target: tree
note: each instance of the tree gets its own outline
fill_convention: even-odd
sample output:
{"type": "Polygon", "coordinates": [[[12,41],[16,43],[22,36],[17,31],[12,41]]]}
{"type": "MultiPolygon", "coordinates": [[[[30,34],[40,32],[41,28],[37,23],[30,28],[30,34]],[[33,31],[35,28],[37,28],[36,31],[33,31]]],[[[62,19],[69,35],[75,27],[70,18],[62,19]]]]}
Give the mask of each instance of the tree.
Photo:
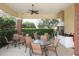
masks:
{"type": "Polygon", "coordinates": [[[54,19],[42,19],[40,23],[39,21],[38,27],[41,28],[50,28],[54,27],[58,24],[58,20],[54,19]]]}
{"type": "Polygon", "coordinates": [[[49,28],[56,27],[59,21],[55,19],[51,19],[49,23],[50,23],[49,26],[49,28]]]}

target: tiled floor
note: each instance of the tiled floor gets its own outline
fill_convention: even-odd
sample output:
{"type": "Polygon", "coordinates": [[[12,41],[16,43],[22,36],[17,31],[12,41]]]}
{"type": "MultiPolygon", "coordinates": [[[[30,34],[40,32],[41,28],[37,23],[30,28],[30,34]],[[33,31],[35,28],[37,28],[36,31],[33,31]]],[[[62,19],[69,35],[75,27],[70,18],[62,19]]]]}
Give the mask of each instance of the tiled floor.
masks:
{"type": "MultiPolygon", "coordinates": [[[[25,47],[23,46],[19,47],[21,48],[10,46],[7,50],[6,47],[1,48],[0,51],[0,56],[30,56],[29,53],[29,48],[27,48],[27,52],[25,53],[24,49],[25,51],[25,47]]],[[[58,50],[58,55],[61,56],[73,56],[73,51],[74,53],[73,49],[69,48],[64,48],[63,46],[59,45],[58,49],[57,52],[58,50]]],[[[55,56],[55,55],[52,51],[51,53],[50,51],[49,56],[55,56]]]]}

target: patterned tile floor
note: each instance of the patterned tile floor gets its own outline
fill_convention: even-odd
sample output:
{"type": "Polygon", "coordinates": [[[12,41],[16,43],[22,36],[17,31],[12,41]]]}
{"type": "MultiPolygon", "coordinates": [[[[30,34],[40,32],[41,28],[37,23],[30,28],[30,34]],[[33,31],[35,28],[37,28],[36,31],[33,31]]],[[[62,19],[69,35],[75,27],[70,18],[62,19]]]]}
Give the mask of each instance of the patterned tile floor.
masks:
{"type": "MultiPolygon", "coordinates": [[[[10,46],[7,50],[6,46],[0,49],[0,56],[30,56],[29,53],[29,48],[27,48],[27,52],[25,54],[25,48],[26,47],[22,46],[19,48],[20,47],[16,47],[10,46]]],[[[60,45],[59,46],[57,51],[59,56],[73,56],[74,54],[73,55],[74,51],[72,48],[66,48],[60,45]]],[[[51,52],[49,52],[49,56],[55,56],[55,53],[51,52]]]]}

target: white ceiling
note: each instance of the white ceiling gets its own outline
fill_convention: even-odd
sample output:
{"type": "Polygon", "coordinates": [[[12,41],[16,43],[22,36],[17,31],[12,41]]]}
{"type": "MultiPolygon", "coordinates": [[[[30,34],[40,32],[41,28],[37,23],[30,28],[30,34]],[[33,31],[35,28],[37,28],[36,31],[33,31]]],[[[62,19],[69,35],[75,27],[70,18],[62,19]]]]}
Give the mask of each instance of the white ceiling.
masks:
{"type": "MultiPolygon", "coordinates": [[[[34,5],[34,9],[39,10],[40,13],[55,13],[65,9],[66,8],[70,5],[72,4],[70,3],[34,3],[35,7],[34,5]]],[[[22,13],[28,12],[28,9],[31,9],[32,5],[31,7],[32,3],[7,3],[7,5],[8,5],[17,12],[22,13]]]]}

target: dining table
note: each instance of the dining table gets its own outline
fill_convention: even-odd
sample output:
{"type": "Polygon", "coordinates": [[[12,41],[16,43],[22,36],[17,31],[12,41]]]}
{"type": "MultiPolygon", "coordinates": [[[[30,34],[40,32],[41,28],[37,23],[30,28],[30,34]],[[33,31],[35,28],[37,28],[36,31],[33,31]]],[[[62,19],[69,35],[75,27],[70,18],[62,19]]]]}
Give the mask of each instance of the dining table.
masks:
{"type": "Polygon", "coordinates": [[[48,50],[46,46],[48,46],[50,43],[50,41],[48,41],[41,39],[37,39],[32,42],[38,44],[42,47],[43,45],[44,48],[45,56],[49,55],[48,54],[48,50]]]}

